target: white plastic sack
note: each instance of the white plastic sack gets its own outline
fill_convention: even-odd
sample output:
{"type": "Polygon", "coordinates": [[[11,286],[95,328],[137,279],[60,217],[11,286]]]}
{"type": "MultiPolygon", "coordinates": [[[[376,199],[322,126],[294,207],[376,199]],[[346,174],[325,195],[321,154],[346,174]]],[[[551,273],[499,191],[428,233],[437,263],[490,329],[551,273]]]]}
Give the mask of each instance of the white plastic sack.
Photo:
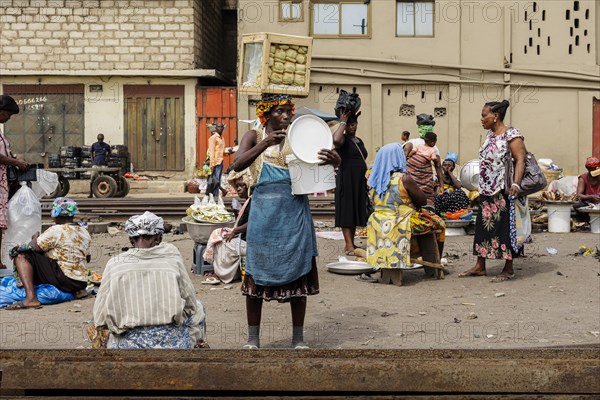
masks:
{"type": "Polygon", "coordinates": [[[36,181],[31,182],[33,191],[39,199],[50,194],[55,191],[59,183],[57,174],[53,172],[48,171],[41,169],[36,169],[36,181]]]}
{"type": "Polygon", "coordinates": [[[8,256],[9,250],[17,245],[30,242],[33,235],[37,232],[41,232],[41,221],[42,215],[41,204],[38,198],[31,188],[26,185],[26,182],[22,182],[21,187],[15,194],[8,203],[8,227],[5,233],[3,243],[2,260],[5,265],[12,265],[8,256]]]}
{"type": "Polygon", "coordinates": [[[578,176],[567,176],[560,179],[551,182],[547,190],[554,193],[561,193],[565,195],[565,196],[569,196],[577,192],[578,176]]]}

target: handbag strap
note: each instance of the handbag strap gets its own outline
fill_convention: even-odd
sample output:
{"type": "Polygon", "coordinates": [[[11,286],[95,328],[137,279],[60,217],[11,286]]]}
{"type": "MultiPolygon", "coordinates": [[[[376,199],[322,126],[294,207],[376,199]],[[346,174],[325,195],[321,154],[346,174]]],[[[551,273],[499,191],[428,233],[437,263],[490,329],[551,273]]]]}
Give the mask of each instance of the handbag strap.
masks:
{"type": "Polygon", "coordinates": [[[363,160],[365,163],[365,165],[367,165],[365,156],[363,154],[360,148],[356,142],[350,138],[350,140],[356,147],[363,160]]]}
{"type": "Polygon", "coordinates": [[[237,227],[240,220],[243,215],[246,208],[250,202],[252,196],[250,196],[244,203],[238,214],[238,216],[233,227],[234,230],[237,227]]]}

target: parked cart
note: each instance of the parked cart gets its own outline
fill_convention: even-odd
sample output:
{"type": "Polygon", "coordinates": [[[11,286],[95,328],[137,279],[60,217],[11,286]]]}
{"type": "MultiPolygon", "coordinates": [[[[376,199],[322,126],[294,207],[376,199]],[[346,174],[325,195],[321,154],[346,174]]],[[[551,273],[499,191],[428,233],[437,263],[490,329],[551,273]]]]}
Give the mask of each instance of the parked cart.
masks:
{"type": "Polygon", "coordinates": [[[122,173],[121,168],[113,167],[96,166],[93,168],[48,168],[47,170],[58,174],[59,184],[55,192],[50,195],[50,197],[62,197],[67,195],[70,189],[69,178],[74,173],[89,173],[96,172],[97,176],[92,183],[92,192],[95,197],[100,198],[125,197],[129,193],[130,187],[129,183],[122,173]]]}

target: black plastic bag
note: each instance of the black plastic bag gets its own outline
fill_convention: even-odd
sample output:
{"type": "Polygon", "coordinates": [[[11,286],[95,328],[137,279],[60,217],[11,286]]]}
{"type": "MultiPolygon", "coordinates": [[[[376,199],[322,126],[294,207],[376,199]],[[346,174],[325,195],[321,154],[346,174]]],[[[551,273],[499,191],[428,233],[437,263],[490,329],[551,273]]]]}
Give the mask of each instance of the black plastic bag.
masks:
{"type": "Polygon", "coordinates": [[[417,126],[425,125],[434,126],[435,126],[435,123],[434,118],[432,115],[428,115],[428,114],[423,113],[418,115],[417,116],[417,126]]]}
{"type": "Polygon", "coordinates": [[[342,113],[342,109],[349,111],[355,115],[360,108],[361,104],[361,100],[358,93],[350,93],[344,90],[340,90],[340,92],[335,108],[335,112],[336,116],[340,117],[342,113]]]}

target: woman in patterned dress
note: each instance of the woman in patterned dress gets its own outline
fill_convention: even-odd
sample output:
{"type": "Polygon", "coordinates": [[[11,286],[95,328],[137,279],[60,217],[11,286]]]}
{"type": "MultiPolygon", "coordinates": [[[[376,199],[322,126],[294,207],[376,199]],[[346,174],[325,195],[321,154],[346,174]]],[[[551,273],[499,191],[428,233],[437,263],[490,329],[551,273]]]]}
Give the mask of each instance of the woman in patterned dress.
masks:
{"type": "MultiPolygon", "coordinates": [[[[2,237],[3,231],[7,229],[8,215],[9,185],[8,186],[7,166],[14,166],[19,169],[23,170],[28,168],[28,163],[13,156],[10,150],[10,145],[5,137],[2,129],[0,129],[0,268],[6,268],[2,263],[1,259],[2,247],[2,237]]],[[[18,105],[12,97],[7,95],[0,95],[0,124],[6,123],[14,115],[18,114],[20,110],[18,105]]]]}
{"type": "MultiPolygon", "coordinates": [[[[411,176],[406,173],[406,159],[402,146],[398,143],[392,143],[382,147],[377,154],[368,182],[371,189],[370,194],[373,200],[374,208],[374,213],[370,216],[367,227],[367,264],[380,269],[389,268],[404,268],[410,266],[410,244],[412,235],[423,235],[435,231],[440,255],[443,250],[445,235],[445,224],[440,217],[425,209],[416,210],[426,205],[427,197],[411,176]]],[[[366,281],[374,281],[367,278],[366,281]]]]}
{"type": "Polygon", "coordinates": [[[517,257],[522,250],[524,244],[530,238],[526,238],[519,243],[517,239],[517,207],[527,207],[526,197],[520,197],[520,184],[524,173],[526,152],[524,144],[524,138],[518,129],[506,126],[503,121],[510,102],[505,101],[486,103],[483,108],[481,122],[483,127],[488,130],[486,138],[480,149],[479,205],[473,249],[473,254],[477,256],[477,261],[474,267],[460,274],[459,277],[486,276],[486,259],[494,259],[505,260],[505,264],[501,273],[492,278],[492,282],[501,282],[514,278],[513,259],[517,257]],[[511,154],[515,162],[513,186],[505,189],[505,161],[511,154]]]}
{"type": "Polygon", "coordinates": [[[51,215],[56,223],[41,234],[37,233],[33,236],[31,242],[11,249],[10,255],[14,262],[16,270],[15,275],[25,289],[26,295],[25,300],[16,302],[5,308],[11,310],[31,308],[37,308],[41,306],[36,294],[34,286],[38,284],[50,284],[64,292],[74,293],[86,288],[89,274],[85,264],[90,261],[90,247],[91,237],[86,229],[73,222],[73,217],[78,211],[77,203],[67,197],[54,199],[51,215]]]}
{"type": "MultiPolygon", "coordinates": [[[[255,183],[247,231],[246,275],[240,289],[246,297],[248,329],[248,340],[243,349],[259,349],[260,326],[263,301],[290,302],[293,330],[292,347],[296,349],[308,348],[303,339],[303,330],[307,296],[319,293],[318,275],[316,266],[317,244],[307,195],[292,195],[290,177],[286,157],[291,151],[285,136],[295,109],[290,96],[265,94],[255,108],[262,125],[260,129],[247,131],[241,140],[234,164],[234,171],[241,171],[249,167],[255,183]]],[[[334,150],[324,149],[319,152],[319,158],[326,164],[339,165],[340,158],[334,150]]]]}

